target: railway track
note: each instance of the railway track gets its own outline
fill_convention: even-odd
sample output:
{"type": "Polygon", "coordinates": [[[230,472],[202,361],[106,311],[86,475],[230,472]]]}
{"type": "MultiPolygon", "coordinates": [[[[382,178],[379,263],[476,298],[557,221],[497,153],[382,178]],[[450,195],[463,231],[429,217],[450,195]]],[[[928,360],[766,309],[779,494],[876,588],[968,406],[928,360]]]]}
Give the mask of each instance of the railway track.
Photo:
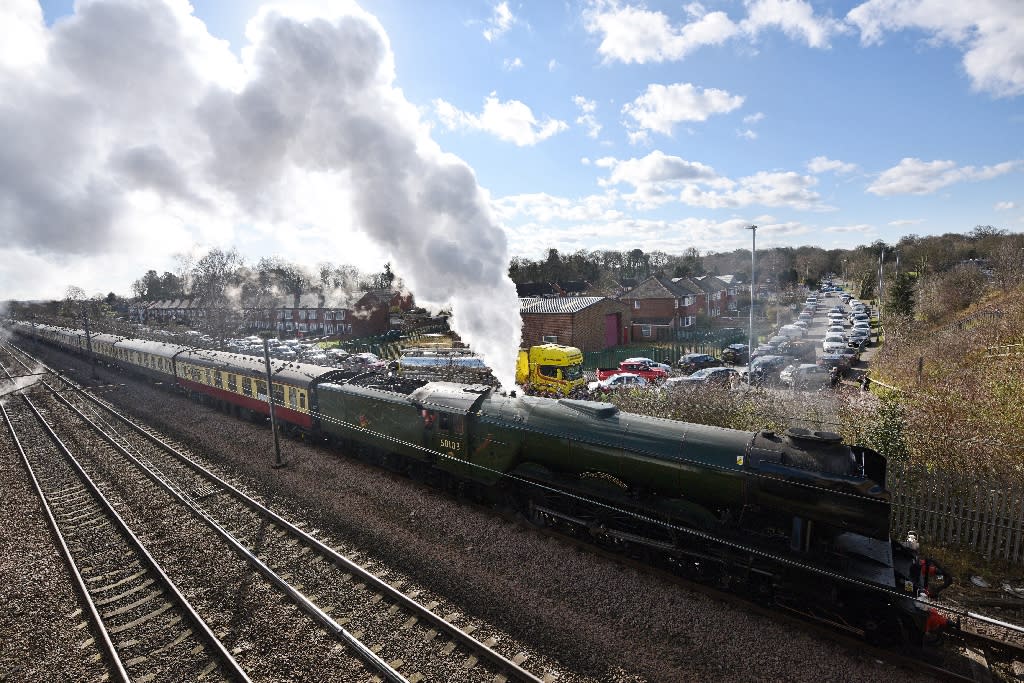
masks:
{"type": "MultiPolygon", "coordinates": [[[[200,465],[147,427],[136,424],[107,404],[87,394],[63,377],[63,387],[43,382],[53,397],[69,414],[61,428],[70,434],[88,431],[101,435],[120,462],[112,467],[129,467],[147,476],[151,486],[187,509],[189,514],[206,524],[227,546],[324,629],[351,649],[381,680],[414,682],[423,680],[550,681],[555,676],[531,673],[521,666],[527,655],[516,651],[502,655],[498,633],[490,633],[472,618],[455,612],[435,614],[436,602],[419,603],[416,592],[403,593],[401,583],[388,584],[386,568],[363,566],[304,531],[200,465]]],[[[31,364],[23,360],[26,372],[31,364]]]]}
{"type": "Polygon", "coordinates": [[[168,680],[175,677],[192,680],[227,681],[250,681],[239,665],[90,478],[53,429],[38,407],[25,395],[23,404],[9,411],[0,404],[4,423],[25,465],[91,620],[81,623],[96,635],[85,641],[87,647],[108,663],[108,679],[122,681],[168,680]]]}

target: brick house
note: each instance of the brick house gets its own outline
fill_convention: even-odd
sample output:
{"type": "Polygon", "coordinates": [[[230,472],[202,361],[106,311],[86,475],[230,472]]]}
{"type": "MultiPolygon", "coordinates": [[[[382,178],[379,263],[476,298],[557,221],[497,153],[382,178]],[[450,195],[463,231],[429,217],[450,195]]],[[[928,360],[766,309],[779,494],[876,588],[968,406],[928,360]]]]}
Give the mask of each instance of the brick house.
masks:
{"type": "Polygon", "coordinates": [[[712,275],[706,275],[692,279],[705,293],[707,300],[707,314],[713,318],[721,317],[736,309],[736,298],[735,287],[731,288],[724,280],[712,275]],[[730,290],[732,294],[730,300],[730,290]]]}
{"type": "Polygon", "coordinates": [[[619,299],[630,309],[632,317],[631,335],[632,341],[639,341],[669,338],[678,330],[694,326],[698,315],[706,310],[707,301],[706,292],[689,278],[671,279],[662,275],[654,275],[638,283],[636,287],[622,294],[619,299]]]}
{"type": "Polygon", "coordinates": [[[520,298],[520,312],[523,323],[521,343],[524,347],[551,342],[577,347],[582,351],[600,351],[627,342],[630,323],[630,310],[621,302],[611,298],[574,296],[553,298],[520,298]]]}

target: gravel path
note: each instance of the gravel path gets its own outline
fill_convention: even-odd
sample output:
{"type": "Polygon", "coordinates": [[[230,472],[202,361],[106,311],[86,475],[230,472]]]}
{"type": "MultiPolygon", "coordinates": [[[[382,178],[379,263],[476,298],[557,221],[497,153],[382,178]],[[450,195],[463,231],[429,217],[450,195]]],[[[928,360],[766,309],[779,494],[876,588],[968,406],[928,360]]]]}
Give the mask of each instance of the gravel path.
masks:
{"type": "MultiPolygon", "coordinates": [[[[101,381],[127,383],[107,398],[177,436],[263,494],[285,516],[331,534],[380,563],[415,578],[416,582],[528,645],[559,673],[558,680],[643,681],[736,680],[848,681],[884,679],[923,680],[787,624],[762,617],[578,549],[394,475],[301,442],[285,440],[281,444],[288,467],[272,471],[272,438],[268,429],[244,423],[179,397],[101,369],[101,381]]],[[[84,362],[50,351],[51,364],[75,368],[75,379],[87,377],[84,362]]]]}

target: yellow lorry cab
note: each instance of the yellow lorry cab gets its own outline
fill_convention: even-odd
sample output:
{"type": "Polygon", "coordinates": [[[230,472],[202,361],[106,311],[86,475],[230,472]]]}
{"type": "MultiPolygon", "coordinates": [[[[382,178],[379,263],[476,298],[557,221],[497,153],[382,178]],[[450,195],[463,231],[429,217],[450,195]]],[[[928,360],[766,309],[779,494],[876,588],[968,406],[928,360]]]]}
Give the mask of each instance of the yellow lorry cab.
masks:
{"type": "Polygon", "coordinates": [[[550,343],[519,350],[516,372],[516,382],[537,392],[569,395],[575,390],[586,386],[586,380],[582,370],[583,354],[578,348],[550,343]]]}

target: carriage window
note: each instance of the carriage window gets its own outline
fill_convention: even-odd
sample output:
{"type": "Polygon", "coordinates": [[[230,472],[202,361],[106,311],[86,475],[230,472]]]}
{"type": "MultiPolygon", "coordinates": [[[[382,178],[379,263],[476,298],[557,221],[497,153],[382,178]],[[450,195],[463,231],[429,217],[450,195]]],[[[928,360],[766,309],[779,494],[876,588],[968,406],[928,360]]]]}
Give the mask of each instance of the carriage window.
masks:
{"type": "Polygon", "coordinates": [[[267,393],[267,385],[265,381],[261,380],[256,380],[257,389],[257,393],[262,397],[260,398],[265,398],[267,393]]]}
{"type": "Polygon", "coordinates": [[[451,431],[455,434],[463,434],[463,424],[464,418],[460,415],[450,415],[451,425],[451,431]]]}
{"type": "Polygon", "coordinates": [[[305,392],[299,392],[299,408],[305,410],[306,406],[306,396],[305,392]]]}
{"type": "Polygon", "coordinates": [[[227,379],[227,389],[233,392],[237,392],[237,382],[236,375],[232,374],[228,374],[227,379]]]}
{"type": "Polygon", "coordinates": [[[214,382],[215,386],[219,387],[223,387],[223,377],[221,371],[214,371],[214,382]]]}
{"type": "Polygon", "coordinates": [[[446,413],[440,413],[439,425],[439,429],[447,432],[450,428],[450,416],[446,413]]]}
{"type": "Polygon", "coordinates": [[[284,405],[284,393],[282,385],[278,384],[272,384],[273,396],[273,402],[278,405],[284,405]]]}
{"type": "Polygon", "coordinates": [[[427,430],[432,430],[434,425],[435,419],[435,415],[434,411],[423,409],[421,412],[424,424],[424,428],[427,430]]]}
{"type": "Polygon", "coordinates": [[[249,396],[253,396],[252,388],[251,379],[247,377],[242,377],[242,391],[244,395],[249,396]]]}
{"type": "Polygon", "coordinates": [[[288,387],[288,401],[289,405],[293,408],[297,407],[297,390],[293,387],[288,387]]]}

